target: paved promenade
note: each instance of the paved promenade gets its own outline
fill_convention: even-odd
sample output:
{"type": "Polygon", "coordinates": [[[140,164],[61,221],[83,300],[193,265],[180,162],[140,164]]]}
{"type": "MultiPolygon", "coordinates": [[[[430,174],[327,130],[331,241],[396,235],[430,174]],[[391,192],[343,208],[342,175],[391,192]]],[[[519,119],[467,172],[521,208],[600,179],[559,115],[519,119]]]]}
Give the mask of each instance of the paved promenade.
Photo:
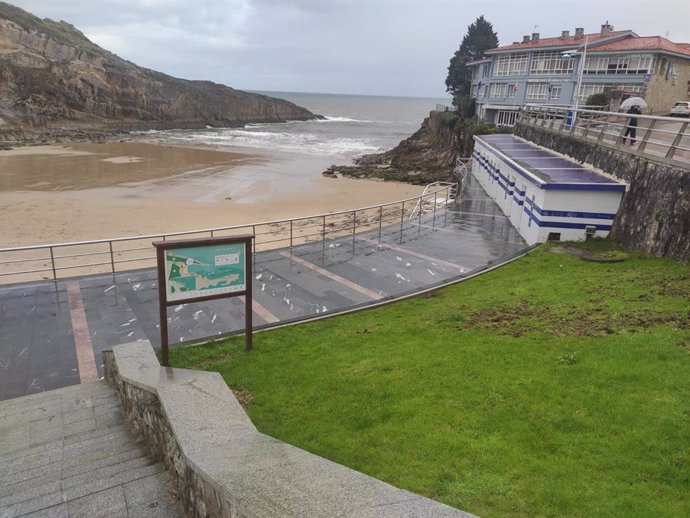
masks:
{"type": "MultiPolygon", "coordinates": [[[[253,283],[255,329],[369,305],[402,296],[465,276],[520,253],[527,245],[470,174],[463,192],[463,199],[431,214],[405,222],[402,231],[399,224],[383,229],[380,238],[378,231],[311,244],[257,254],[253,283]]],[[[0,401],[102,378],[102,350],[114,345],[148,339],[155,346],[159,344],[157,276],[154,269],[99,275],[71,279],[0,286],[0,401]]],[[[196,342],[244,329],[244,302],[236,298],[174,306],[168,309],[170,344],[196,342]]]]}

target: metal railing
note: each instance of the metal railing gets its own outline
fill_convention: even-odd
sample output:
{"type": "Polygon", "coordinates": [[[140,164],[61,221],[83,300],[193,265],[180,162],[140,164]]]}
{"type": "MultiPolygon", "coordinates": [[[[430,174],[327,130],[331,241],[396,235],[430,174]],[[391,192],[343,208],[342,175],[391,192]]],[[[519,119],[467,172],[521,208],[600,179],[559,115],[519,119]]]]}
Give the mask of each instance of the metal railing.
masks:
{"type": "MultiPolygon", "coordinates": [[[[393,226],[399,230],[401,242],[412,210],[417,206],[424,207],[433,212],[432,226],[436,224],[438,210],[446,206],[455,184],[445,184],[429,190],[420,196],[385,204],[290,219],[188,231],[108,239],[6,248],[0,249],[0,284],[51,279],[55,281],[63,278],[91,274],[114,273],[155,266],[155,250],[151,243],[155,240],[202,238],[254,234],[254,253],[270,250],[288,248],[307,243],[320,243],[325,255],[327,240],[351,235],[354,248],[356,234],[368,231],[378,231],[379,241],[383,228],[393,226]]],[[[417,216],[420,220],[424,211],[419,210],[417,216]]]]}
{"type": "Polygon", "coordinates": [[[521,111],[518,122],[542,128],[551,131],[568,135],[604,146],[622,149],[633,154],[677,164],[687,168],[690,163],[690,120],[667,117],[636,115],[638,122],[635,139],[624,138],[629,125],[630,116],[626,113],[608,112],[599,110],[583,109],[574,110],[563,106],[543,106],[525,106],[521,111]],[[633,146],[626,145],[632,141],[633,146]]]}

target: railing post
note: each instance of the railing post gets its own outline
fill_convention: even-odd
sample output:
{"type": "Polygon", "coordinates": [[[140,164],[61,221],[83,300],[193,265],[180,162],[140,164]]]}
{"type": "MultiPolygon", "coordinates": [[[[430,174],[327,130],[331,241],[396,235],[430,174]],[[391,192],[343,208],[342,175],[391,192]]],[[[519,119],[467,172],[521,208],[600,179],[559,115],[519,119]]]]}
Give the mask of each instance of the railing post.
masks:
{"type": "Polygon", "coordinates": [[[418,220],[418,238],[421,234],[421,225],[423,209],[424,197],[422,197],[418,206],[418,213],[419,211],[418,220]]]}
{"type": "Polygon", "coordinates": [[[378,239],[379,245],[381,242],[382,222],[383,214],[383,208],[382,204],[379,208],[379,224],[378,235],[378,239]]]}
{"type": "Polygon", "coordinates": [[[111,263],[111,270],[114,275],[115,273],[114,257],[113,250],[112,241],[109,241],[109,248],[111,263]]]}
{"type": "Polygon", "coordinates": [[[401,210],[400,233],[400,243],[402,243],[403,237],[404,214],[404,209],[405,203],[403,200],[401,210]]]}
{"type": "MultiPolygon", "coordinates": [[[[434,193],[434,205],[433,210],[432,229],[436,228],[435,227],[435,222],[437,203],[437,193],[434,193]]],[[[448,197],[446,197],[446,206],[448,203],[448,197]]]]}
{"type": "Polygon", "coordinates": [[[252,249],[253,269],[255,272],[256,268],[256,249],[257,245],[256,230],[256,225],[252,225],[252,234],[254,237],[254,239],[252,239],[252,249]]]}
{"type": "Polygon", "coordinates": [[[293,245],[293,221],[291,218],[290,223],[290,237],[289,235],[290,243],[290,250],[292,253],[293,245]]]}
{"type": "Polygon", "coordinates": [[[57,281],[56,269],[55,262],[53,247],[52,246],[49,248],[51,260],[51,264],[53,275],[54,282],[55,281],[57,281]]]}
{"type": "Polygon", "coordinates": [[[354,210],[353,213],[352,237],[352,245],[353,255],[355,251],[355,245],[356,225],[356,210],[354,210]]]}
{"type": "Polygon", "coordinates": [[[643,151],[653,131],[655,125],[657,121],[653,119],[645,132],[645,133],[638,147],[638,151],[643,151]]]}
{"type": "Polygon", "coordinates": [[[665,157],[670,159],[674,156],[678,146],[680,143],[687,129],[689,122],[683,122],[677,134],[665,157]]]}
{"type": "Polygon", "coordinates": [[[600,131],[599,135],[597,139],[597,143],[601,143],[604,139],[609,123],[609,117],[611,116],[606,116],[605,123],[604,121],[604,125],[600,130],[600,131]]]}
{"type": "Polygon", "coordinates": [[[322,217],[322,259],[326,260],[325,259],[325,251],[326,231],[326,217],[324,214],[322,217]]]}

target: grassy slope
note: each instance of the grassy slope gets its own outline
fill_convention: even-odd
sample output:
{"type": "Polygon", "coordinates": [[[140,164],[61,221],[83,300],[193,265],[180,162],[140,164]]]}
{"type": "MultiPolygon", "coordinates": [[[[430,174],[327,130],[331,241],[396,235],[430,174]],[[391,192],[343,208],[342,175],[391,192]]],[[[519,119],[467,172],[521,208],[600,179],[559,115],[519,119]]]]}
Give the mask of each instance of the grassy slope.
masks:
{"type": "Polygon", "coordinates": [[[434,294],[356,314],[256,335],[254,352],[244,353],[239,338],[204,347],[173,350],[172,364],[220,371],[231,386],[252,394],[248,412],[261,431],[399,486],[483,516],[690,516],[690,272],[687,266],[637,255],[622,263],[604,264],[581,261],[579,257],[540,250],[497,271],[434,294]]]}

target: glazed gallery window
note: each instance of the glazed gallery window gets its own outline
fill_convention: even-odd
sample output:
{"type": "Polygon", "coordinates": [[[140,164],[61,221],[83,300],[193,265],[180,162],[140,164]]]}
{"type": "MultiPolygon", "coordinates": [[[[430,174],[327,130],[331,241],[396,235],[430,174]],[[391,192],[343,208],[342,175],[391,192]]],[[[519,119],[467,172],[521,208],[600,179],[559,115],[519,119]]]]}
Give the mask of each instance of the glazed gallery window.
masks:
{"type": "Polygon", "coordinates": [[[653,66],[653,56],[649,55],[622,55],[619,56],[588,57],[585,62],[585,66],[583,72],[586,74],[644,74],[649,73],[653,66]]]}
{"type": "Polygon", "coordinates": [[[502,84],[492,83],[490,89],[490,98],[506,98],[507,94],[507,84],[502,84]]]}
{"type": "Polygon", "coordinates": [[[622,85],[604,84],[601,83],[597,84],[590,84],[582,85],[579,97],[579,101],[582,102],[586,100],[590,95],[601,93],[608,93],[615,89],[620,90],[630,93],[643,93],[644,89],[644,85],[622,85]]]}
{"type": "Polygon", "coordinates": [[[543,100],[547,99],[548,93],[548,83],[528,83],[526,91],[526,100],[543,100]]]}
{"type": "Polygon", "coordinates": [[[494,76],[504,76],[525,75],[527,70],[528,54],[513,54],[509,55],[500,56],[495,60],[494,76]]]}
{"type": "Polygon", "coordinates": [[[533,55],[530,70],[530,75],[546,75],[569,74],[573,73],[574,59],[563,59],[561,52],[538,52],[533,55]]]}

